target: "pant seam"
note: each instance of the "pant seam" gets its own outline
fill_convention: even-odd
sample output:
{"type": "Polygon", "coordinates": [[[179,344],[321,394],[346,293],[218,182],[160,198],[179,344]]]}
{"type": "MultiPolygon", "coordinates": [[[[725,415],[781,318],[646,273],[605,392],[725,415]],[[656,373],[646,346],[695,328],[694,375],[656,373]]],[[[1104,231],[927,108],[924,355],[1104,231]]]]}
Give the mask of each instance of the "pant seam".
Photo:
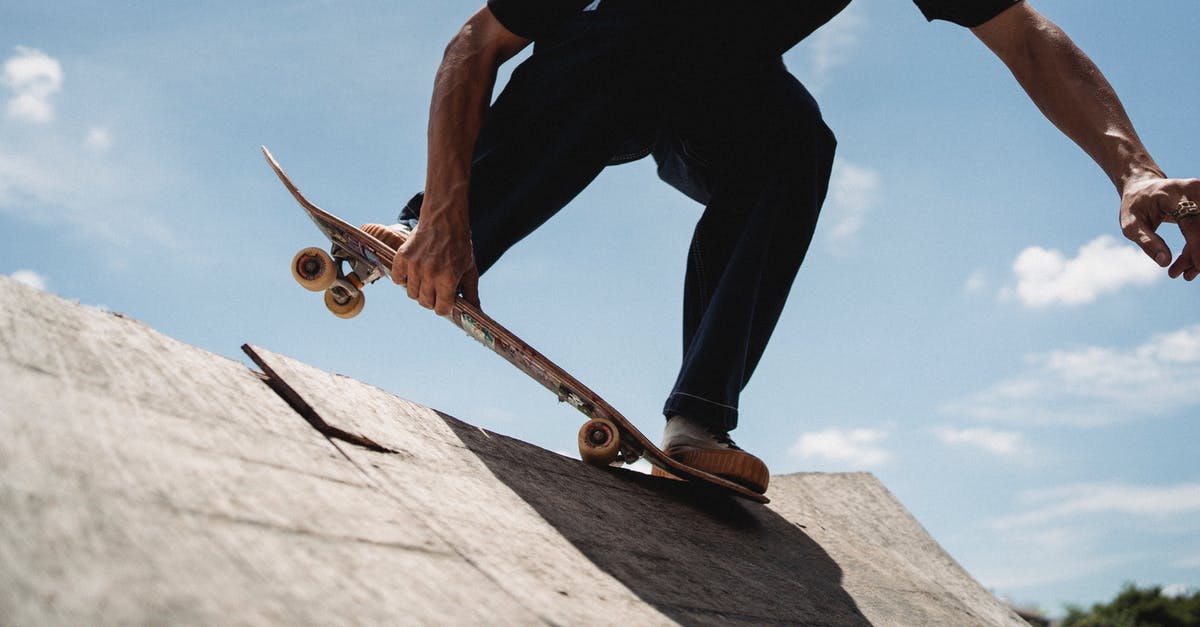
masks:
{"type": "MultiPolygon", "coordinates": [[[[706,307],[710,300],[709,296],[708,283],[706,279],[706,273],[704,268],[703,255],[701,251],[702,247],[702,238],[698,232],[695,236],[693,244],[693,255],[696,270],[699,295],[697,304],[701,307],[701,311],[706,307]]],[[[688,338],[690,343],[692,338],[688,338]]],[[[699,318],[696,323],[699,324],[699,318]]]]}
{"type": "Polygon", "coordinates": [[[674,395],[684,396],[703,401],[717,406],[735,411],[738,411],[738,407],[720,403],[697,395],[676,391],[674,395]]]}

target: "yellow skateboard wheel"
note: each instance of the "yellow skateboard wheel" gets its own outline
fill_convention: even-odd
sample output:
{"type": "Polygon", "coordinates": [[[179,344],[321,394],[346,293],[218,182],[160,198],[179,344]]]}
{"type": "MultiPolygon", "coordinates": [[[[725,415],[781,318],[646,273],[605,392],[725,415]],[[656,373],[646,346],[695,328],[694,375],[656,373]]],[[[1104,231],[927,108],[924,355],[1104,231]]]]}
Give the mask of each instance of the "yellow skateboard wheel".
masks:
{"type": "Polygon", "coordinates": [[[580,428],[578,436],[578,445],[581,458],[588,463],[599,466],[607,466],[616,461],[620,451],[620,437],[616,426],[607,419],[591,419],[580,428]]]}
{"type": "Polygon", "coordinates": [[[318,292],[328,289],[336,279],[336,271],[334,262],[328,253],[321,249],[314,247],[310,247],[297,252],[292,261],[292,274],[295,280],[303,287],[311,291],[318,292]]]}
{"type": "Polygon", "coordinates": [[[355,317],[362,311],[365,305],[365,297],[363,291],[355,290],[352,296],[347,296],[345,288],[339,289],[340,285],[336,285],[326,290],[324,299],[327,308],[338,317],[348,319],[355,317]]]}

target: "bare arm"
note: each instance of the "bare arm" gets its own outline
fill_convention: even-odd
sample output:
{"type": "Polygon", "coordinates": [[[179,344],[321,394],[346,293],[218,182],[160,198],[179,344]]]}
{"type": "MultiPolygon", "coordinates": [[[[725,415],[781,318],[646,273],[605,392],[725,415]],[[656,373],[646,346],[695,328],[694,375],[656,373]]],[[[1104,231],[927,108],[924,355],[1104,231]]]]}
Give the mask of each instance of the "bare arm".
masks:
{"type": "Polygon", "coordinates": [[[441,315],[449,313],[460,286],[467,299],[478,305],[478,274],[472,253],[468,199],[473,152],[489,105],[499,66],[528,45],[530,41],[508,32],[485,6],[472,16],[449,43],[435,79],[428,131],[428,161],[424,201],[418,227],[398,252],[392,275],[394,281],[406,286],[409,296],[441,315]]]}
{"type": "MultiPolygon", "coordinates": [[[[1171,264],[1171,250],[1155,231],[1164,221],[1173,221],[1172,215],[1181,200],[1200,201],[1200,179],[1168,179],[1143,145],[1114,90],[1094,63],[1052,22],[1033,9],[1028,2],[1021,2],[972,31],[1009,67],[1017,80],[1046,117],[1096,161],[1113,183],[1121,197],[1120,221],[1123,233],[1161,266],[1171,264]]],[[[1192,217],[1181,220],[1179,226],[1186,240],[1184,250],[1168,272],[1173,277],[1184,276],[1188,281],[1200,274],[1200,218],[1192,217]]]]}

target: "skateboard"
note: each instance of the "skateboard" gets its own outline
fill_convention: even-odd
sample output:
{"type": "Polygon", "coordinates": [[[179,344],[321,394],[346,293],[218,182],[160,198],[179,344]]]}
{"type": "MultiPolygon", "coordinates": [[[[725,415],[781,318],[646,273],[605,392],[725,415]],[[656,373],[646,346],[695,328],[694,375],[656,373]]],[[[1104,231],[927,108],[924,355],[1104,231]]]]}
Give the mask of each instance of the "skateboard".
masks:
{"type": "MultiPolygon", "coordinates": [[[[599,466],[630,464],[642,458],[678,479],[708,485],[736,496],[760,503],[770,502],[767,497],[729,480],[688,466],[669,457],[605,400],[478,308],[460,298],[445,317],[460,329],[555,394],[559,400],[570,404],[587,417],[577,437],[580,456],[586,462],[599,466]]],[[[305,198],[264,145],[262,152],[277,176],[319,229],[332,243],[330,253],[316,247],[304,248],[293,257],[292,275],[300,285],[312,291],[324,291],[326,308],[339,317],[352,319],[365,306],[364,287],[382,277],[389,277],[395,251],[379,240],[320,208],[305,198]]]]}

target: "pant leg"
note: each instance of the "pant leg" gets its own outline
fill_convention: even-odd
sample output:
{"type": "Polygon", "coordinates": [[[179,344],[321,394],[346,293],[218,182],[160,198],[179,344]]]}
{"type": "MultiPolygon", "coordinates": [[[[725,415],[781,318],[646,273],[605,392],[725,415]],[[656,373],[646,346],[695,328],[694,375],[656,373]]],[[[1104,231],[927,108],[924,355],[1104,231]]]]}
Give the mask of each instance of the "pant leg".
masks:
{"type": "Polygon", "coordinates": [[[662,178],[706,206],[694,233],[689,255],[684,298],[683,358],[680,373],[663,410],[667,415],[678,414],[728,430],[737,426],[739,397],[762,356],[808,248],[827,190],[836,142],[808,91],[779,65],[721,85],[722,97],[690,92],[678,125],[663,134],[654,151],[662,178]]]}

